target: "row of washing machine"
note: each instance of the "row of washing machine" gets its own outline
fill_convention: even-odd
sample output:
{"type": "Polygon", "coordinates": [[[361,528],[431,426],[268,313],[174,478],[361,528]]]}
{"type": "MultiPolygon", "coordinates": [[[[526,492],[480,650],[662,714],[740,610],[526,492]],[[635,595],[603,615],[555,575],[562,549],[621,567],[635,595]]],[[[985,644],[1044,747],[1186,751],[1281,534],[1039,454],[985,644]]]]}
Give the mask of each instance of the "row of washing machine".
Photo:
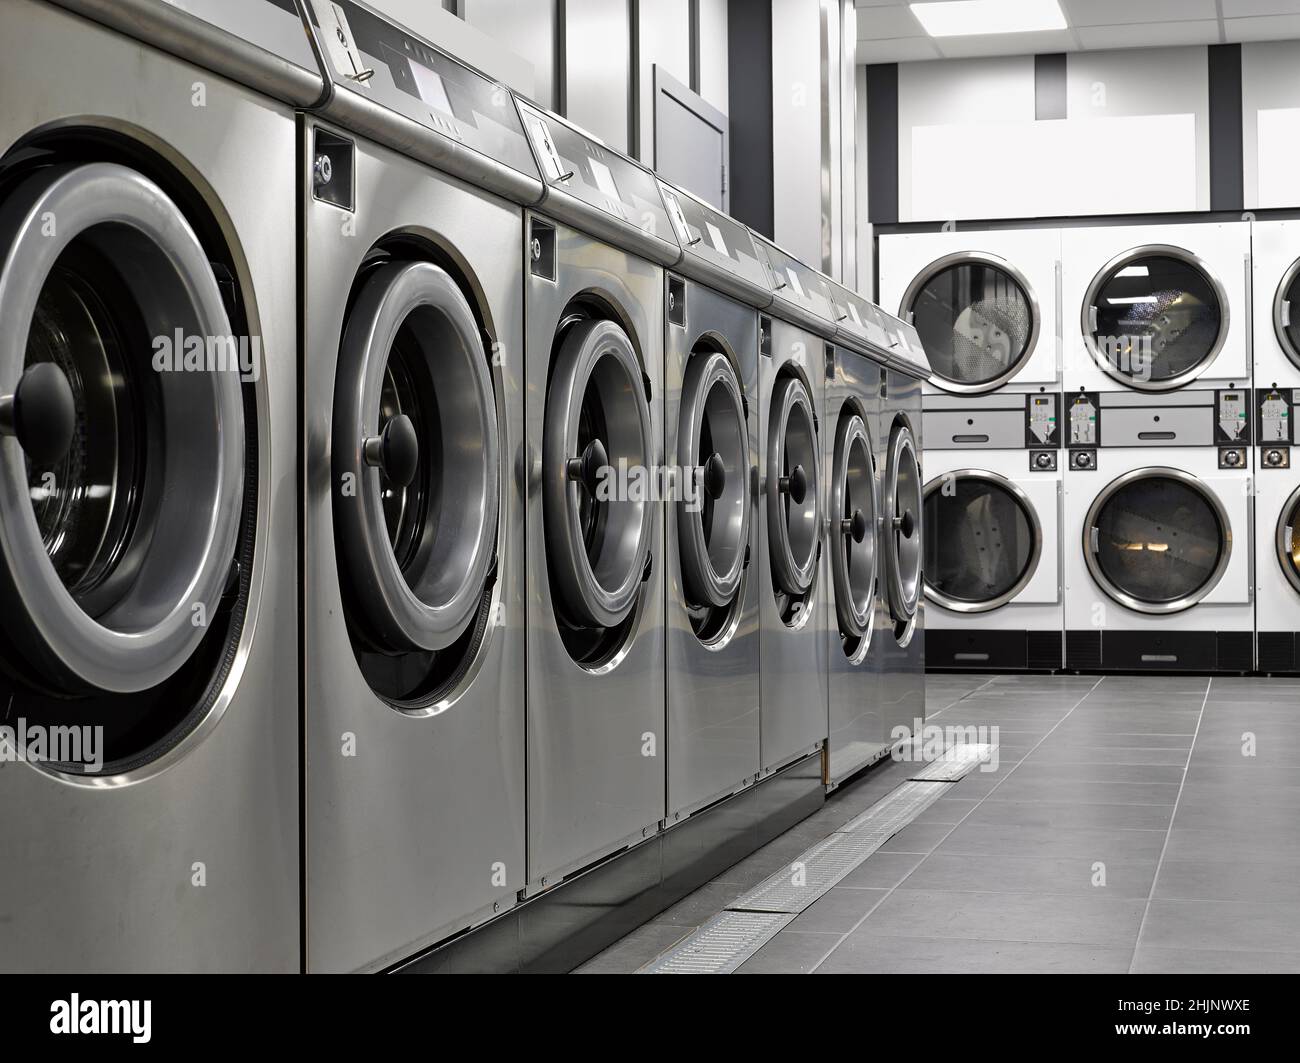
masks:
{"type": "Polygon", "coordinates": [[[355,0],[9,0],[0,13],[0,87],[7,102],[0,167],[0,679],[7,708],[0,729],[0,967],[19,969],[376,970],[474,926],[805,757],[821,754],[829,786],[888,752],[897,726],[923,717],[921,381],[930,372],[915,331],[728,218],[355,0]]]}
{"type": "Polygon", "coordinates": [[[1293,325],[1290,306],[1300,293],[1300,222],[1278,220],[890,235],[880,240],[881,301],[915,322],[935,369],[924,398],[927,441],[926,515],[952,532],[928,539],[926,563],[930,667],[954,669],[1168,670],[1293,672],[1300,668],[1300,545],[1291,533],[1300,514],[1300,473],[1292,470],[1294,410],[1300,387],[1300,319],[1293,325]]]}

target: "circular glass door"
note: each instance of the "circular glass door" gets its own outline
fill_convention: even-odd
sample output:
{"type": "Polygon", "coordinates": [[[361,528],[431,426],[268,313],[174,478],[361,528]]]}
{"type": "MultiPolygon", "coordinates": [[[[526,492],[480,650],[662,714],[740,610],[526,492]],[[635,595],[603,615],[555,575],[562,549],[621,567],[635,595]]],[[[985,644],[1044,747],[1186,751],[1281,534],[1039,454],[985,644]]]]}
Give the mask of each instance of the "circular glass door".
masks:
{"type": "Polygon", "coordinates": [[[239,359],[231,358],[232,328],[208,257],[184,215],[157,183],[118,164],[49,166],[12,189],[0,222],[0,464],[0,561],[13,596],[6,599],[3,624],[17,652],[11,666],[43,688],[63,695],[138,694],[167,682],[188,663],[217,619],[232,576],[244,512],[245,426],[239,359]]]}
{"type": "Polygon", "coordinates": [[[831,491],[832,546],[831,559],[837,617],[841,633],[847,638],[862,639],[870,635],[875,609],[876,572],[877,494],[875,470],[866,424],[859,412],[847,410],[841,414],[836,433],[831,491]]]}
{"type": "Polygon", "coordinates": [[[445,650],[458,641],[477,616],[495,552],[499,499],[499,442],[494,394],[487,359],[472,311],[454,280],[436,264],[419,262],[384,262],[363,281],[344,332],[336,381],[333,446],[335,528],[339,564],[357,626],[366,644],[390,654],[445,650]]]}
{"type": "Polygon", "coordinates": [[[943,529],[943,534],[927,536],[924,568],[926,594],[940,606],[958,612],[972,613],[991,611],[1011,601],[1031,581],[1042,551],[1042,525],[1032,503],[1018,486],[998,474],[982,470],[968,469],[944,474],[926,484],[924,514],[926,527],[943,529]]]}
{"type": "Polygon", "coordinates": [[[1282,506],[1276,530],[1276,543],[1277,559],[1286,577],[1296,591],[1300,593],[1300,488],[1296,488],[1282,506]]]}
{"type": "Polygon", "coordinates": [[[815,580],[820,529],[819,492],[819,463],[816,424],[813,403],[807,388],[800,377],[788,375],[778,380],[772,396],[769,423],[766,487],[770,566],[778,593],[798,599],[809,593],[815,580]]]}
{"type": "Polygon", "coordinates": [[[1285,354],[1295,365],[1300,366],[1300,259],[1288,268],[1276,291],[1274,301],[1274,324],[1276,335],[1285,354]]]}
{"type": "Polygon", "coordinates": [[[885,540],[888,568],[888,595],[891,611],[896,622],[907,623],[915,614],[918,606],[922,576],[921,526],[923,502],[919,467],[913,435],[905,424],[897,424],[891,435],[884,496],[885,504],[885,540]]]}
{"type": "Polygon", "coordinates": [[[1231,530],[1226,511],[1213,492],[1191,475],[1176,469],[1154,468],[1131,471],[1112,482],[1096,497],[1086,517],[1084,549],[1088,568],[1094,579],[1114,600],[1136,611],[1157,614],[1176,612],[1193,606],[1214,588],[1226,568],[1232,547],[1231,530]]]}
{"type": "Polygon", "coordinates": [[[543,449],[545,533],[552,587],[564,622],[579,629],[615,629],[632,615],[649,562],[654,506],[644,479],[653,470],[653,433],[640,364],[629,338],[615,321],[583,318],[567,326],[555,354],[546,407],[543,449]]]}
{"type": "Polygon", "coordinates": [[[949,391],[967,393],[989,391],[1007,382],[1022,367],[1035,349],[1040,329],[1040,312],[1037,298],[1025,277],[1010,263],[998,257],[978,252],[961,252],[935,261],[913,281],[903,298],[901,314],[915,325],[931,365],[933,382],[949,391]]]}
{"type": "Polygon", "coordinates": [[[1166,390],[1181,386],[1198,376],[1217,356],[1226,338],[1229,318],[1228,300],[1222,284],[1202,261],[1184,249],[1163,245],[1151,245],[1130,250],[1111,261],[1092,281],[1083,303],[1083,333],[1091,354],[1101,369],[1126,385],[1143,390],[1166,390]]]}
{"type": "Polygon", "coordinates": [[[722,608],[733,602],[741,583],[749,534],[749,445],[744,404],[739,381],[729,359],[720,352],[701,351],[691,357],[683,385],[679,432],[678,474],[686,480],[677,502],[679,547],[684,589],[690,606],[722,608]]]}

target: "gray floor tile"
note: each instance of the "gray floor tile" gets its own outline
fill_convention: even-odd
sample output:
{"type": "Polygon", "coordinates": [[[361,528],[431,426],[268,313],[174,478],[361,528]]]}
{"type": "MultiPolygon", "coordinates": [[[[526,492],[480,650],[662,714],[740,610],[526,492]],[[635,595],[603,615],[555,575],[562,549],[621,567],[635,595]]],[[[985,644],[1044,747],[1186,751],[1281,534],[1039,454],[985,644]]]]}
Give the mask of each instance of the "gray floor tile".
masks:
{"type": "Polygon", "coordinates": [[[1017,778],[1066,783],[1082,782],[1087,783],[1149,783],[1170,784],[1177,788],[1183,777],[1182,765],[1121,764],[1109,762],[1069,764],[1045,764],[1030,760],[1019,766],[1016,772],[1017,778]]]}
{"type": "Polygon", "coordinates": [[[1241,863],[1221,861],[1170,859],[1167,855],[1161,866],[1153,897],[1163,900],[1216,900],[1243,903],[1287,903],[1300,904],[1300,875],[1294,865],[1256,861],[1241,863]]]}
{"type": "Polygon", "coordinates": [[[1178,782],[1121,782],[1054,778],[1039,775],[1027,776],[1018,772],[1012,776],[989,797],[990,801],[1020,801],[1083,804],[1123,804],[1174,805],[1180,789],[1178,782]]]}
{"type": "Polygon", "coordinates": [[[1215,830],[1236,830],[1248,835],[1271,837],[1276,833],[1283,833],[1294,830],[1297,824],[1297,805],[1274,802],[1271,795],[1247,791],[1224,796],[1185,791],[1178,808],[1175,824],[1177,828],[1215,830]]]}
{"type": "Polygon", "coordinates": [[[815,964],[830,952],[839,939],[839,934],[799,932],[787,928],[779,933],[752,957],[737,969],[736,974],[807,974],[815,964]]]}
{"type": "Polygon", "coordinates": [[[1029,763],[1046,764],[1114,764],[1183,766],[1187,760],[1187,748],[1161,748],[1081,745],[1066,742],[1050,745],[1043,744],[1028,757],[1029,763]]]}
{"type": "Polygon", "coordinates": [[[878,973],[958,973],[981,974],[1008,973],[1123,973],[1130,963],[1131,949],[1072,944],[1047,944],[1018,941],[941,939],[884,935],[869,930],[869,921],[844,941],[817,969],[817,974],[878,973]]]}
{"type": "Polygon", "coordinates": [[[1110,804],[1093,803],[1071,804],[1041,801],[1033,802],[998,801],[991,798],[981,803],[964,822],[970,824],[1049,828],[1054,830],[1069,829],[1129,831],[1167,831],[1174,811],[1174,805],[1110,804]]]}
{"type": "Polygon", "coordinates": [[[987,854],[949,853],[940,851],[927,856],[903,881],[899,888],[964,892],[986,892],[1056,894],[1077,893],[1103,897],[1145,900],[1149,894],[1158,859],[1155,854],[1113,860],[1098,869],[1097,862],[1086,857],[1009,857],[1000,852],[987,854]],[[1104,876],[1104,885],[1096,885],[1100,871],[1104,876]]]}
{"type": "Polygon", "coordinates": [[[1280,863],[1300,867],[1300,837],[1293,831],[1262,836],[1258,834],[1243,835],[1240,831],[1187,829],[1176,826],[1170,831],[1165,859],[1218,862],[1257,863],[1280,863]]]}
{"type": "Polygon", "coordinates": [[[839,883],[842,887],[871,888],[893,888],[903,881],[926,857],[921,854],[915,854],[884,852],[876,851],[839,883]]]}
{"type": "Polygon", "coordinates": [[[975,824],[968,821],[952,829],[952,833],[938,847],[938,851],[950,854],[1000,854],[1010,857],[1055,857],[1080,858],[1108,863],[1141,856],[1159,856],[1166,837],[1165,831],[1063,829],[1012,825],[975,824]]]}
{"type": "Polygon", "coordinates": [[[1118,733],[1107,730],[1086,731],[1069,729],[1067,723],[1047,737],[1040,747],[1040,751],[1048,751],[1062,747],[1077,748],[1128,750],[1178,750],[1185,761],[1192,744],[1192,733],[1180,734],[1146,734],[1138,735],[1118,733]]]}
{"type": "Polygon", "coordinates": [[[1138,947],[1132,968],[1134,974],[1213,974],[1300,973],[1300,951],[1275,952],[1243,951],[1220,951],[1200,949],[1172,949],[1151,947],[1144,944],[1138,947]]]}
{"type": "Polygon", "coordinates": [[[713,881],[698,889],[657,916],[652,922],[688,927],[698,927],[719,912],[749,888],[737,882],[713,881]]]}
{"type": "Polygon", "coordinates": [[[942,798],[922,811],[913,822],[918,824],[931,823],[954,825],[961,821],[980,803],[978,799],[953,798],[942,798]]]}
{"type": "Polygon", "coordinates": [[[1292,951],[1300,949],[1300,903],[1241,903],[1221,901],[1181,901],[1156,899],[1151,902],[1143,930],[1142,944],[1151,947],[1254,951],[1292,951]]]}
{"type": "Polygon", "coordinates": [[[889,893],[888,889],[834,887],[818,899],[790,923],[788,929],[793,931],[843,934],[849,932],[871,912],[889,893]]]}
{"type": "Polygon", "coordinates": [[[690,932],[689,928],[659,923],[649,923],[638,928],[577,969],[576,974],[630,974],[657,957],[690,932]]]}
{"type": "Polygon", "coordinates": [[[948,833],[954,829],[951,825],[941,824],[913,824],[897,834],[877,851],[883,852],[928,854],[941,842],[948,833]]]}

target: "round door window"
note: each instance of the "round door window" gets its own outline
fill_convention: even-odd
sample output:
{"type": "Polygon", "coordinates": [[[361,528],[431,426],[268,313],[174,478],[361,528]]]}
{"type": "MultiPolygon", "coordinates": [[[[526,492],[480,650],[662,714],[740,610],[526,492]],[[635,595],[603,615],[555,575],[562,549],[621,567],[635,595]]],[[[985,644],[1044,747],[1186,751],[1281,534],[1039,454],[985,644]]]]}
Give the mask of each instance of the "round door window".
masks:
{"type": "Polygon", "coordinates": [[[815,580],[819,537],[819,464],[816,423],[812,399],[805,384],[798,376],[788,375],[778,381],[772,396],[769,427],[766,488],[770,562],[777,592],[797,599],[809,593],[815,580]]]}
{"type": "Polygon", "coordinates": [[[1276,533],[1277,558],[1284,574],[1293,587],[1300,593],[1300,488],[1297,488],[1284,503],[1278,522],[1276,533]]]}
{"type": "Polygon", "coordinates": [[[1274,324],[1277,337],[1284,352],[1293,363],[1300,366],[1300,260],[1296,260],[1288,269],[1277,289],[1274,301],[1274,324]]]}
{"type": "Polygon", "coordinates": [[[869,436],[862,416],[851,408],[843,413],[837,428],[832,476],[832,520],[833,546],[831,555],[837,616],[841,634],[847,638],[858,640],[869,637],[874,616],[876,581],[876,544],[877,518],[876,483],[869,436]]]}
{"type": "Polygon", "coordinates": [[[1092,282],[1084,301],[1084,335],[1097,365],[1114,378],[1141,390],[1165,390],[1183,385],[1200,373],[1219,354],[1228,330],[1227,292],[1206,266],[1187,251],[1169,246],[1150,246],[1129,251],[1109,263],[1092,282]]]}
{"type": "Polygon", "coordinates": [[[1231,531],[1226,513],[1217,497],[1194,477],[1177,469],[1141,469],[1114,480],[1094,501],[1085,522],[1085,554],[1092,577],[1113,599],[1137,611],[1153,613],[1175,612],[1190,607],[1209,593],[1221,578],[1231,552],[1231,531]]]}
{"type": "Polygon", "coordinates": [[[1034,508],[1022,490],[1003,476],[980,470],[963,470],[939,476],[926,485],[924,512],[927,527],[943,529],[943,534],[927,537],[924,566],[926,594],[939,605],[958,612],[980,612],[992,610],[1012,600],[1029,582],[1038,564],[1042,547],[1042,527],[1034,508]]]}
{"type": "Polygon", "coordinates": [[[897,424],[892,432],[886,476],[885,498],[886,506],[886,529],[885,540],[888,563],[888,589],[890,608],[896,622],[906,625],[914,616],[918,607],[922,574],[921,525],[923,502],[919,466],[912,431],[904,424],[897,424]]]}
{"type": "Polygon", "coordinates": [[[677,503],[679,548],[685,592],[691,606],[721,608],[731,603],[741,584],[749,532],[749,442],[742,394],[736,374],[725,354],[701,350],[691,358],[684,381],[679,436],[679,475],[687,479],[677,503]]]}
{"type": "Polygon", "coordinates": [[[1009,263],[995,256],[972,252],[948,256],[931,265],[912,283],[904,297],[902,311],[904,318],[910,314],[929,360],[935,383],[951,391],[974,392],[990,390],[1008,381],[1023,365],[1035,347],[1040,327],[1039,308],[1035,295],[1023,275],[1009,263]]]}

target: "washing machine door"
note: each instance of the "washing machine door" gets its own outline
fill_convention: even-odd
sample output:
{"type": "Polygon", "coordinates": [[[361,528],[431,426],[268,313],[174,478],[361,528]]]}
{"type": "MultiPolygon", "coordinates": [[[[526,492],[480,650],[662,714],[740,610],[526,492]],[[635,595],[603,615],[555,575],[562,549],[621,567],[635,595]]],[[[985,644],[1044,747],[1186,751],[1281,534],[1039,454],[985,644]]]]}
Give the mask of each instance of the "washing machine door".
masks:
{"type": "Polygon", "coordinates": [[[831,481],[831,562],[837,617],[841,633],[846,637],[859,639],[870,636],[873,619],[877,578],[876,536],[879,521],[876,477],[870,439],[863,418],[857,411],[841,413],[836,433],[831,481]]]}
{"type": "Polygon", "coordinates": [[[367,641],[389,652],[436,651],[454,644],[476,616],[495,553],[500,487],[498,421],[488,358],[472,311],[456,282],[440,267],[424,261],[396,261],[378,266],[362,283],[345,327],[336,379],[332,458],[336,547],[343,584],[367,641]]]}
{"type": "Polygon", "coordinates": [[[586,318],[568,326],[556,348],[546,406],[543,447],[544,510],[547,556],[558,604],[568,622],[581,628],[610,629],[622,623],[634,609],[650,560],[654,499],[648,480],[655,469],[649,403],[641,367],[629,337],[615,321],[586,318]]]}
{"type": "Polygon", "coordinates": [[[949,610],[966,613],[989,612],[1011,601],[1028,585],[1037,568],[1043,548],[1043,528],[1035,507],[1022,489],[998,473],[976,469],[963,469],[938,476],[925,485],[924,518],[926,527],[943,529],[943,534],[927,536],[924,565],[926,594],[933,602],[949,610]]]}
{"type": "Polygon", "coordinates": [[[820,524],[818,439],[813,402],[804,381],[796,376],[785,376],[778,381],[772,396],[769,421],[766,482],[769,558],[777,592],[797,598],[811,591],[815,579],[818,556],[820,524]]]}
{"type": "Polygon", "coordinates": [[[1275,331],[1282,350],[1293,363],[1300,367],[1300,258],[1286,271],[1275,293],[1273,314],[1275,331]]]}
{"type": "Polygon", "coordinates": [[[922,582],[922,523],[923,499],[919,465],[913,434],[905,424],[897,424],[891,434],[884,494],[884,537],[887,559],[887,590],[891,613],[897,622],[906,623],[916,614],[922,582]]]}
{"type": "Polygon", "coordinates": [[[0,619],[14,652],[9,673],[29,674],[54,694],[141,693],[166,681],[189,661],[216,615],[234,565],[244,502],[244,418],[238,350],[212,266],[184,215],[156,183],[121,165],[96,163],[50,167],[35,172],[5,194],[0,210],[0,577],[5,604],[0,619]]]}
{"type": "Polygon", "coordinates": [[[1278,520],[1275,539],[1277,559],[1286,577],[1295,590],[1300,594],[1300,488],[1296,488],[1288,498],[1282,507],[1278,520]]]}
{"type": "Polygon", "coordinates": [[[937,260],[916,277],[903,297],[901,314],[915,325],[931,365],[933,382],[951,392],[970,393],[989,391],[1007,382],[1021,369],[1035,348],[1041,328],[1040,307],[1035,293],[1022,273],[1001,257],[978,252],[961,252],[937,260]]]}
{"type": "Polygon", "coordinates": [[[733,600],[741,584],[748,542],[751,499],[749,492],[749,446],[744,402],[739,379],[725,354],[704,351],[691,356],[683,385],[679,432],[678,473],[683,485],[677,503],[680,565],[685,595],[692,606],[724,607],[733,600]]]}
{"type": "Polygon", "coordinates": [[[1090,507],[1084,525],[1084,548],[1087,565],[1094,580],[1113,599],[1135,611],[1156,614],[1175,613],[1193,606],[1214,588],[1226,570],[1232,546],[1230,521],[1219,497],[1195,477],[1178,469],[1159,467],[1135,470],[1118,478],[1101,491],[1090,507]]]}
{"type": "Polygon", "coordinates": [[[1100,368],[1118,381],[1137,389],[1155,391],[1177,388],[1195,378],[1213,361],[1222,347],[1228,331],[1229,309],[1225,287],[1201,259],[1184,249],[1168,245],[1148,245],[1124,252],[1106,265],[1090,283],[1082,308],[1082,327],[1087,347],[1100,368]]]}

